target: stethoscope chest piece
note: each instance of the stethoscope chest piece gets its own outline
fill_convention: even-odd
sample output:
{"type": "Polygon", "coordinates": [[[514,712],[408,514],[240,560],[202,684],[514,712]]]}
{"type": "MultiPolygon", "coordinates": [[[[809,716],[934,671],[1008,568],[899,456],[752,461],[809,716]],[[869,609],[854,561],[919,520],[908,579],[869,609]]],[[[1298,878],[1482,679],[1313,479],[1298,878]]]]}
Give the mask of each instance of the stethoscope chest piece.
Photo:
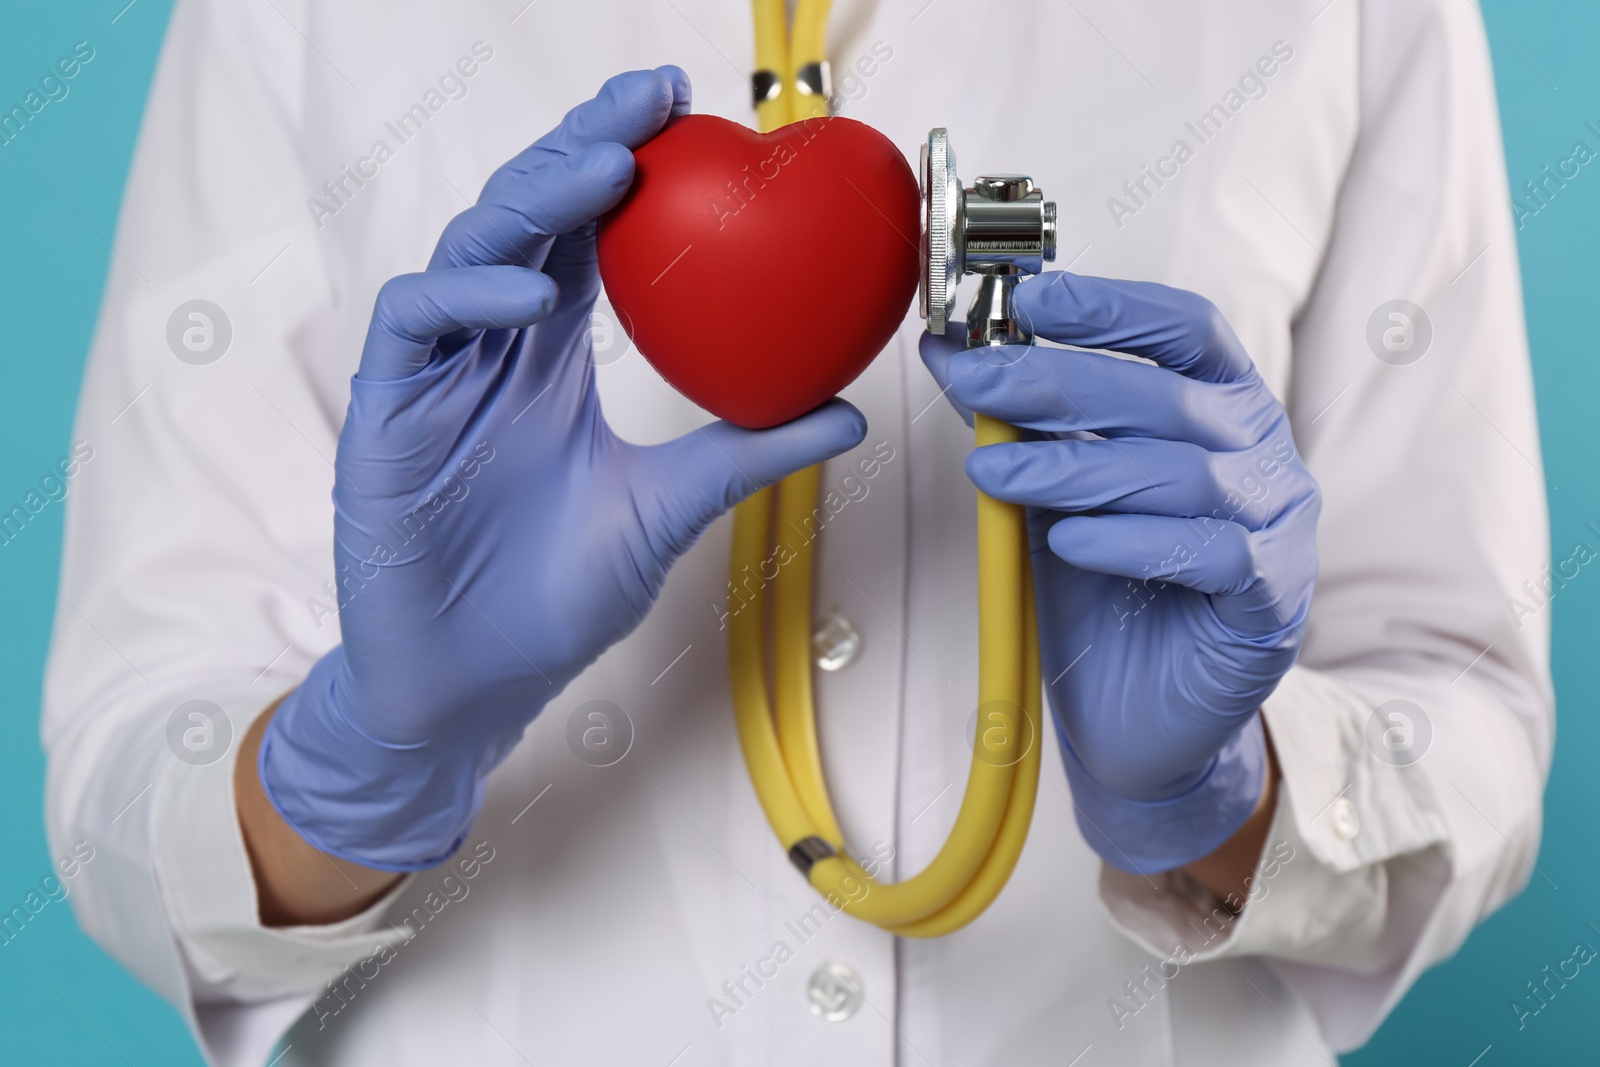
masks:
{"type": "Polygon", "coordinates": [[[973,347],[1031,342],[1033,332],[1012,313],[1013,288],[1021,277],[1039,273],[1056,255],[1056,208],[1025,174],[980,175],[970,188],[963,186],[945,127],[931,130],[920,152],[919,181],[921,192],[921,255],[923,267],[919,288],[919,313],[932,333],[943,334],[954,308],[956,288],[963,274],[978,276],[980,286],[967,313],[967,345],[973,347]]]}

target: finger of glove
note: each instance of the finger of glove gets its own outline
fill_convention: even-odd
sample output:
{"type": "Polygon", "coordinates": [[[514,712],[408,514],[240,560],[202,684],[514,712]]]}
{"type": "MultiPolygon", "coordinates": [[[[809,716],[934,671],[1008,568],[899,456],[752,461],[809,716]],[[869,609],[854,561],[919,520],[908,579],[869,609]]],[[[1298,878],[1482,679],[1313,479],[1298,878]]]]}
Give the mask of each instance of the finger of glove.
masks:
{"type": "Polygon", "coordinates": [[[970,480],[987,495],[1007,502],[1060,511],[1163,515],[1182,518],[1205,517],[1234,522],[1256,532],[1312,488],[1263,449],[1218,454],[1188,443],[1139,438],[1102,440],[1067,440],[996,444],[973,450],[965,463],[970,480]]]}
{"type": "Polygon", "coordinates": [[[756,491],[807,467],[840,454],[860,443],[866,432],[866,419],[856,407],[836,398],[798,419],[766,430],[747,430],[720,420],[670,442],[642,450],[633,480],[636,496],[649,500],[655,515],[654,525],[666,563],[683,553],[713,520],[756,491]]]}
{"type": "Polygon", "coordinates": [[[1059,343],[1138,355],[1188,377],[1208,382],[1228,382],[1254,377],[1254,365],[1229,324],[1213,303],[1196,293],[1155,283],[1081,276],[1062,271],[1048,273],[1017,285],[1014,305],[1017,318],[1040,336],[1059,343]]]}
{"type": "Polygon", "coordinates": [[[599,273],[595,223],[590,222],[583,225],[571,232],[559,235],[551,242],[541,269],[560,286],[562,305],[591,307],[599,297],[602,287],[599,273]]]}
{"type": "Polygon", "coordinates": [[[1233,634],[1265,645],[1295,640],[1307,617],[1316,581],[1318,565],[1314,531],[1320,510],[1320,496],[1314,493],[1285,510],[1271,525],[1251,536],[1260,578],[1241,593],[1213,598],[1211,604],[1219,620],[1233,634]]]}
{"type": "Polygon", "coordinates": [[[1064,561],[1085,570],[1143,580],[1171,582],[1202,592],[1222,596],[1237,595],[1251,588],[1259,578],[1253,536],[1237,523],[1150,515],[1113,514],[1065,517],[1051,527],[1047,539],[1051,551],[1064,561]]]}
{"type": "Polygon", "coordinates": [[[1188,442],[1212,451],[1237,451],[1255,444],[1270,428],[1275,406],[1262,400],[1269,399],[1252,380],[1215,384],[1197,381],[1165,369],[1101,354],[1040,347],[1007,346],[951,352],[946,367],[952,397],[971,409],[1027,429],[1051,432],[1085,431],[1108,437],[1139,437],[1188,442]]]}
{"type": "MultiPolygon", "coordinates": [[[[1082,569],[1140,580],[1147,590],[1159,592],[1159,583],[1169,582],[1211,595],[1207,602],[1219,634],[1263,648],[1293,649],[1308,612],[1316,567],[1316,552],[1280,524],[1254,534],[1237,524],[1213,519],[1184,519],[1160,516],[1114,514],[1066,517],[1051,527],[1047,539],[1052,554],[1082,569]]],[[[1315,522],[1315,503],[1291,508],[1292,520],[1315,522]]]]}
{"type": "Polygon", "coordinates": [[[555,129],[497,169],[486,183],[477,204],[452,220],[434,253],[430,266],[514,261],[536,267],[536,256],[551,234],[562,233],[601,214],[615,204],[632,180],[631,152],[659,132],[669,118],[689,112],[691,91],[688,76],[681,68],[669,65],[657,69],[626,72],[610,78],[594,98],[570,110],[555,129]],[[600,175],[601,186],[590,190],[592,202],[575,217],[557,212],[527,233],[517,219],[519,202],[528,194],[531,176],[602,146],[610,157],[608,173],[600,175]],[[619,154],[628,158],[625,166],[616,158],[619,154]]]}
{"type": "Polygon", "coordinates": [[[634,167],[631,153],[619,143],[599,142],[507,182],[452,219],[443,232],[430,261],[429,269],[492,264],[538,265],[536,258],[555,235],[566,233],[586,224],[619,202],[632,182],[634,167]]]}
{"type": "MultiPolygon", "coordinates": [[[[964,335],[955,332],[938,335],[925,331],[919,341],[919,352],[926,367],[940,388],[942,395],[970,429],[974,423],[974,415],[971,409],[960,402],[952,393],[949,372],[951,358],[966,349],[964,335]]],[[[917,417],[921,417],[928,410],[925,406],[917,417]]]]}
{"type": "Polygon", "coordinates": [[[378,294],[356,377],[369,381],[391,381],[408,377],[427,367],[439,338],[456,331],[524,327],[544,319],[556,306],[560,295],[554,282],[539,272],[512,266],[483,266],[438,270],[398,276],[386,283],[378,294]]]}
{"type": "Polygon", "coordinates": [[[519,177],[597,143],[612,142],[633,150],[656,135],[669,118],[689,113],[691,101],[689,76],[678,66],[668,65],[654,69],[624,72],[608,79],[595,96],[567,112],[560,124],[497,169],[485,185],[481,198],[498,194],[502,186],[514,184],[519,177]]]}

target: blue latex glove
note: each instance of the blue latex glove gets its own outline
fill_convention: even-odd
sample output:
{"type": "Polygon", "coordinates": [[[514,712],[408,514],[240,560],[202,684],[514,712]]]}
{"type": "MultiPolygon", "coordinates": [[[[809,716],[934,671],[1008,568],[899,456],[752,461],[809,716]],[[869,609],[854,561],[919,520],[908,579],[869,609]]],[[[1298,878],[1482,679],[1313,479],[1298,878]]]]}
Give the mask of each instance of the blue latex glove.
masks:
{"type": "Polygon", "coordinates": [[[959,405],[1026,428],[1024,442],[976,449],[965,464],[971,481],[996,499],[1027,505],[1041,634],[1041,660],[1081,831],[1110,865],[1142,874],[1177,868],[1213,852],[1243,824],[1262,795],[1268,763],[1258,709],[1296,659],[1315,581],[1319,489],[1299,458],[1287,416],[1218,310],[1196,294],[1159,285],[1050,273],[1018,285],[1015,309],[1040,337],[1070,345],[1143,356],[1157,367],[1090,352],[1041,347],[963,351],[960,336],[923,337],[923,359],[959,405]]]}
{"type": "Polygon", "coordinates": [[[323,657],[277,711],[260,746],[259,777],[274,807],[307,841],[326,852],[381,870],[409,870],[437,864],[460,846],[482,801],[486,776],[509,752],[537,713],[605,649],[632,631],[651,607],[672,564],[714,519],[756,489],[856,445],[866,432],[862,414],[839,400],[771,431],[752,432],[719,422],[654,448],[626,444],[605,423],[596,394],[590,337],[592,307],[599,291],[593,219],[619,201],[633,178],[632,152],[690,104],[687,76],[675,66],[620,75],[489,180],[478,203],[448,224],[425,273],[395,277],[379,293],[337,450],[335,548],[343,644],[323,657]]]}

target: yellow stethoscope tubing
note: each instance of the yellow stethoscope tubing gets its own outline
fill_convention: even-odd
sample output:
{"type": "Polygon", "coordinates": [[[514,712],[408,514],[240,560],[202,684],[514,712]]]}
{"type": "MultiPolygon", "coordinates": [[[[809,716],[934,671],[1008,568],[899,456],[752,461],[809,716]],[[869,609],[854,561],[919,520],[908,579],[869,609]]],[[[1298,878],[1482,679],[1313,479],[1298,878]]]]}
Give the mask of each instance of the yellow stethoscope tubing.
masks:
{"type": "MultiPolygon", "coordinates": [[[[1017,862],[1030,825],[1039,778],[1042,741],[1042,694],[1026,530],[1022,508],[978,494],[980,718],[968,785],[950,837],[924,871],[900,883],[878,883],[849,858],[828,796],[815,723],[810,654],[811,589],[814,559],[810,537],[788,545],[793,555],[772,580],[773,682],[775,709],[767,690],[765,641],[767,598],[764,584],[745,581],[769,556],[774,517],[779,530],[799,530],[812,514],[820,490],[821,466],[814,466],[754,495],[736,509],[729,582],[749,598],[729,622],[730,679],[739,739],[757,797],[775,832],[786,849],[812,836],[826,841],[837,854],[812,863],[807,878],[817,890],[846,912],[903,936],[932,937],[959,929],[984,911],[1003,888],[1017,862]]],[[[782,90],[756,107],[764,131],[826,111],[824,99],[794,91],[796,73],[806,64],[824,60],[828,0],[799,0],[792,41],[785,32],[784,0],[754,0],[757,65],[781,76],[782,90]]],[[[975,424],[978,445],[1017,440],[1016,428],[980,415],[975,424]]]]}

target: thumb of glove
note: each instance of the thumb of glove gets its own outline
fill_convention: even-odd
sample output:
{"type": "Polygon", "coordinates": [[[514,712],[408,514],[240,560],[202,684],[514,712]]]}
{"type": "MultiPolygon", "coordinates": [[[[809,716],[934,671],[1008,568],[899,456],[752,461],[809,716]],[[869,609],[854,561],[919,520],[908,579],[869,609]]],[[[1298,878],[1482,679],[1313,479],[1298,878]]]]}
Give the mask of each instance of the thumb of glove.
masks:
{"type": "Polygon", "coordinates": [[[635,497],[658,540],[657,547],[667,565],[676,560],[715,519],[758,490],[807,467],[843,453],[861,442],[866,432],[866,420],[858,408],[836,398],[798,419],[766,430],[746,430],[722,420],[690,432],[671,442],[642,449],[630,474],[635,497]]]}

